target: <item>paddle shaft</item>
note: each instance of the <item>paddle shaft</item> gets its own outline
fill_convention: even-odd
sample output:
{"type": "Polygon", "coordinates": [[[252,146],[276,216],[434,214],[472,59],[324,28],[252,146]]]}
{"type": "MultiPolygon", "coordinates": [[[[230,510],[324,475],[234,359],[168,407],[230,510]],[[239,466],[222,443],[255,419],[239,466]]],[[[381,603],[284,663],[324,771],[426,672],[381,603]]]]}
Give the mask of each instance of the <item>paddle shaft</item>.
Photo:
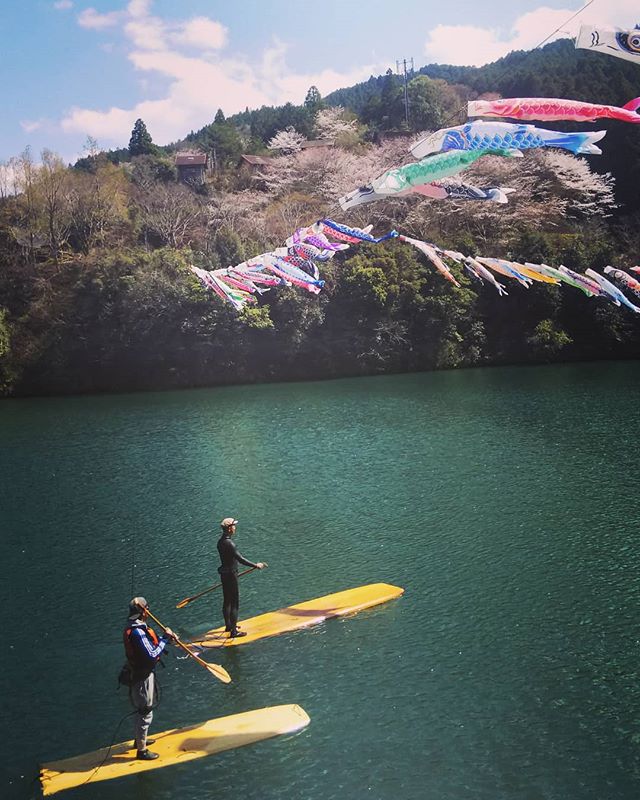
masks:
{"type": "MultiPolygon", "coordinates": [[[[197,599],[207,594],[220,587],[223,583],[218,583],[193,596],[188,597],[179,602],[176,606],[177,609],[182,608],[197,599]]],[[[254,571],[258,567],[252,567],[237,574],[237,577],[240,577],[254,571]]]]}
{"type": "MultiPolygon", "coordinates": [[[[211,664],[205,661],[198,656],[174,634],[174,641],[179,646],[192,658],[214,675],[224,682],[229,682],[230,678],[224,668],[216,664],[211,664]]],[[[149,616],[165,633],[167,628],[146,606],[146,611],[149,616]]]]}

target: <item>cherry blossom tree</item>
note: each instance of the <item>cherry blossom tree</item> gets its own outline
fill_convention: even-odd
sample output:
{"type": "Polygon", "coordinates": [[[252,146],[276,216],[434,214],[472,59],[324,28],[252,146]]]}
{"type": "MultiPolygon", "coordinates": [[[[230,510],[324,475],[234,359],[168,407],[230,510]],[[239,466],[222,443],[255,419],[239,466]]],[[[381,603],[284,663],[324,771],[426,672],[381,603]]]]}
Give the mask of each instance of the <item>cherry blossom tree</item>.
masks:
{"type": "Polygon", "coordinates": [[[361,154],[339,148],[319,148],[303,151],[291,157],[276,157],[255,178],[261,181],[272,195],[279,195],[292,191],[305,192],[315,197],[324,198],[327,202],[336,203],[338,197],[357,186],[366,183],[391,166],[406,160],[407,139],[398,140],[394,139],[379,146],[366,148],[361,154]]]}
{"type": "Polygon", "coordinates": [[[207,224],[210,232],[215,234],[220,228],[237,235],[244,240],[264,241],[266,237],[265,222],[265,210],[271,200],[269,194],[252,190],[247,190],[240,192],[220,192],[209,203],[207,209],[207,224]]]}
{"type": "Polygon", "coordinates": [[[290,126],[284,130],[280,131],[267,143],[267,147],[272,150],[277,150],[284,154],[298,153],[302,148],[302,144],[305,140],[305,137],[290,126]]]}
{"type": "MultiPolygon", "coordinates": [[[[560,232],[578,224],[608,217],[615,207],[613,180],[609,174],[602,175],[591,171],[585,160],[565,152],[547,149],[525,151],[522,159],[507,159],[495,156],[484,157],[456,178],[480,187],[497,186],[515,189],[506,205],[485,201],[457,201],[422,198],[405,207],[406,215],[403,223],[416,238],[429,238],[458,236],[466,231],[475,241],[488,242],[507,241],[514,230],[526,227],[549,228],[560,232]]],[[[393,201],[383,201],[387,205],[393,201]]]]}
{"type": "Polygon", "coordinates": [[[318,137],[324,139],[329,139],[337,143],[341,143],[348,139],[357,135],[358,122],[355,118],[349,119],[344,108],[339,106],[322,109],[316,114],[315,121],[315,130],[318,137]]]}

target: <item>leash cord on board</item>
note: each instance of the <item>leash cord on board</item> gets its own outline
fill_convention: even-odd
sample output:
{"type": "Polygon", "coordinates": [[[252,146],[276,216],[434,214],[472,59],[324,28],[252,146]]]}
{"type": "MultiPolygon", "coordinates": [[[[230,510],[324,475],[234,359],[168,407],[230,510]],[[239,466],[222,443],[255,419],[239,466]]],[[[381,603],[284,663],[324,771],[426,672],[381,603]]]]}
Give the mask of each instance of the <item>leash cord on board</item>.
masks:
{"type": "Polygon", "coordinates": [[[102,761],[89,775],[85,781],[78,786],[82,786],[89,782],[98,771],[106,762],[109,757],[112,748],[114,744],[120,728],[125,719],[138,713],[137,709],[123,716],[119,721],[115,729],[110,743],[107,749],[107,751],[102,761]]]}

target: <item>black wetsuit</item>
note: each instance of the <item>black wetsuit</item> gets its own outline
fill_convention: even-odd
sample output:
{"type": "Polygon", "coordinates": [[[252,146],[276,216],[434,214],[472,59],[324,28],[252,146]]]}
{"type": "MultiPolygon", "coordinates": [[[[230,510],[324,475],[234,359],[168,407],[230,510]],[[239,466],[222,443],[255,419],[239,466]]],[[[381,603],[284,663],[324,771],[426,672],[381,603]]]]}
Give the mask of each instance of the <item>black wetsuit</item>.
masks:
{"type": "Polygon", "coordinates": [[[221,579],[223,591],[223,613],[225,624],[225,630],[235,634],[237,624],[239,605],[239,593],[237,575],[237,563],[256,568],[256,564],[243,557],[238,551],[234,542],[229,534],[223,533],[217,543],[217,547],[221,561],[221,565],[218,569],[221,579]]]}

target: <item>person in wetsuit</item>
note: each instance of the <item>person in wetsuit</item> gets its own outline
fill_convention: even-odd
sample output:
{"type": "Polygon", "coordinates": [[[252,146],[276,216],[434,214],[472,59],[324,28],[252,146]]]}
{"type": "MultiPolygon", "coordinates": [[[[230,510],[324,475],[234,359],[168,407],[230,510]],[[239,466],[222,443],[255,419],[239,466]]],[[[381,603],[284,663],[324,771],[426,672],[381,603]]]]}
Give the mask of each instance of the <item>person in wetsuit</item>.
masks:
{"type": "Polygon", "coordinates": [[[230,516],[221,521],[222,533],[217,543],[217,547],[221,561],[221,565],[218,569],[221,578],[223,593],[223,605],[222,609],[225,623],[225,629],[232,639],[245,636],[246,632],[240,631],[237,624],[239,607],[239,591],[237,575],[237,563],[262,570],[267,564],[261,562],[254,563],[243,557],[238,551],[232,538],[235,534],[238,521],[230,516]]]}

